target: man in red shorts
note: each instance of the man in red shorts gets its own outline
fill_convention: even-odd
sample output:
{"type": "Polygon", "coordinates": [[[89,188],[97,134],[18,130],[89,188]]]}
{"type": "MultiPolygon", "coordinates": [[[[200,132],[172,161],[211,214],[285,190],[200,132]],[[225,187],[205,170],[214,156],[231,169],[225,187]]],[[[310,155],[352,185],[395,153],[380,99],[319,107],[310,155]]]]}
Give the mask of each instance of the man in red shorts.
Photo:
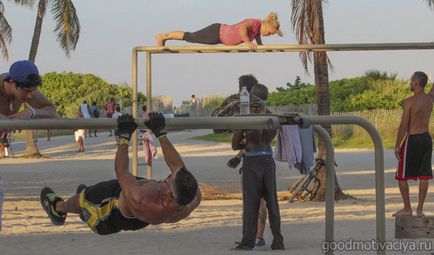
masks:
{"type": "Polygon", "coordinates": [[[428,80],[427,74],[420,72],[415,72],[412,77],[410,83],[410,89],[414,94],[410,97],[406,98],[403,102],[403,113],[398,132],[395,148],[395,155],[399,162],[398,168],[395,175],[395,179],[399,181],[399,187],[404,203],[404,208],[393,214],[393,216],[404,215],[412,215],[412,212],[409,195],[409,188],[407,180],[415,180],[419,179],[419,200],[417,208],[417,216],[423,216],[423,207],[428,188],[428,180],[433,178],[431,165],[432,151],[432,140],[429,131],[429,123],[434,101],[434,86],[427,95],[424,90],[428,80]]]}

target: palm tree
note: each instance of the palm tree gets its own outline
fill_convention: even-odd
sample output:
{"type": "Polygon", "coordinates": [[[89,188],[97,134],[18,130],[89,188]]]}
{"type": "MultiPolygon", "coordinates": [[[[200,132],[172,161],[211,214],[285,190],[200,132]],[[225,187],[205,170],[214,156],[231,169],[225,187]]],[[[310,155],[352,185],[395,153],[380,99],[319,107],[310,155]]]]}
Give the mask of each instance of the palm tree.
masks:
{"type": "MultiPolygon", "coordinates": [[[[325,44],[325,38],[323,14],[323,10],[326,0],[291,0],[292,13],[291,18],[292,28],[295,32],[299,44],[325,44]]],[[[329,81],[328,68],[330,62],[327,56],[326,52],[302,52],[299,54],[306,72],[308,72],[308,62],[312,63],[312,54],[313,56],[313,62],[316,91],[316,100],[319,115],[330,115],[329,81]]],[[[325,197],[325,168],[323,168],[318,172],[319,184],[318,190],[312,198],[315,201],[324,201],[325,197]]],[[[341,189],[336,180],[336,186],[335,199],[340,199],[346,196],[341,189]]],[[[319,147],[319,157],[324,158],[325,156],[325,145],[320,140],[319,147]]],[[[331,130],[330,125],[324,128],[326,128],[331,135],[331,130]]]]}
{"type": "MultiPolygon", "coordinates": [[[[66,56],[69,57],[72,50],[75,50],[80,34],[80,23],[73,2],[70,0],[39,0],[37,13],[33,37],[29,54],[29,61],[35,62],[38,47],[42,29],[43,18],[45,17],[47,4],[50,4],[50,9],[54,17],[56,24],[54,31],[57,36],[57,40],[59,44],[64,51],[66,56]]],[[[26,141],[27,143],[26,156],[34,156],[38,157],[41,156],[34,140],[33,132],[29,131],[26,131],[26,141]]],[[[27,0],[33,3],[34,0],[27,0]]]]}
{"type": "MultiPolygon", "coordinates": [[[[325,36],[324,27],[323,10],[326,0],[291,0],[291,9],[292,13],[291,17],[292,27],[295,32],[299,44],[325,44],[325,36]]],[[[328,66],[331,65],[326,52],[301,52],[300,57],[306,72],[308,72],[308,62],[312,63],[312,54],[313,59],[316,93],[316,98],[319,115],[330,115],[329,81],[328,72],[328,66]]],[[[318,178],[320,179],[318,191],[311,200],[320,201],[324,201],[325,197],[325,167],[318,172],[318,178]]],[[[335,200],[339,200],[348,196],[341,191],[336,178],[335,200]]],[[[320,141],[319,146],[319,157],[324,158],[325,154],[325,145],[320,141]]],[[[430,8],[434,10],[434,0],[425,0],[430,8]]],[[[326,126],[327,131],[331,134],[331,130],[330,126],[326,126]]]]}
{"type": "MultiPolygon", "coordinates": [[[[3,57],[7,60],[9,59],[8,48],[7,50],[7,45],[11,43],[12,39],[12,29],[7,20],[4,14],[4,6],[2,1],[0,1],[0,46],[2,53],[3,57]]],[[[26,5],[28,4],[28,0],[13,0],[14,4],[26,5]]]]}
{"type": "Polygon", "coordinates": [[[7,46],[12,40],[12,29],[4,15],[4,6],[2,2],[0,0],[0,47],[2,51],[2,54],[5,59],[9,58],[7,46]]]}
{"type": "Polygon", "coordinates": [[[425,0],[430,8],[434,10],[434,0],[425,0]]]}
{"type": "Polygon", "coordinates": [[[36,20],[29,57],[30,61],[34,62],[36,57],[40,36],[41,36],[42,24],[46,11],[47,4],[50,4],[50,9],[56,22],[55,32],[57,36],[57,40],[59,44],[64,51],[66,56],[69,57],[71,50],[75,50],[80,34],[80,23],[73,2],[70,0],[39,0],[36,20]]]}

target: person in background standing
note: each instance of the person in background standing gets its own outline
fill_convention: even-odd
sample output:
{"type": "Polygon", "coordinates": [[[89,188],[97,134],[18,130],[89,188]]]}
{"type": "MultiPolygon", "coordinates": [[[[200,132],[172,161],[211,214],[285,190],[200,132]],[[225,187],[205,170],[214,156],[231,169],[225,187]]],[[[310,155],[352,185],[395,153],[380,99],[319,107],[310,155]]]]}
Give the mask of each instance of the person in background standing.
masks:
{"type": "MultiPolygon", "coordinates": [[[[92,116],[92,118],[99,118],[100,114],[99,108],[98,107],[96,101],[93,101],[91,106],[90,107],[90,112],[92,116]]],[[[92,130],[94,131],[94,136],[97,137],[97,129],[92,130]]],[[[91,129],[90,132],[91,134],[91,129]]]]}
{"type": "MultiPolygon", "coordinates": [[[[113,97],[112,96],[109,100],[109,102],[107,102],[105,110],[106,110],[106,117],[108,118],[112,118],[112,116],[115,111],[115,101],[113,97]]],[[[113,134],[113,132],[110,128],[109,132],[109,136],[112,136],[113,134]]]]}
{"type": "Polygon", "coordinates": [[[198,100],[195,96],[194,93],[191,97],[190,101],[190,105],[191,113],[192,117],[195,117],[197,114],[198,100]]]}
{"type": "MultiPolygon", "coordinates": [[[[115,108],[115,112],[113,113],[112,118],[119,119],[117,118],[123,115],[123,114],[121,111],[120,113],[121,109],[119,104],[116,104],[115,108]]],[[[115,133],[116,144],[119,145],[119,133],[118,129],[115,129],[114,133],[115,133]]]]}
{"type": "MultiPolygon", "coordinates": [[[[91,117],[90,107],[89,106],[86,100],[83,100],[83,102],[80,107],[80,115],[85,119],[90,119],[91,117]]],[[[90,129],[89,131],[89,137],[93,137],[92,136],[90,132],[90,129]]]]}

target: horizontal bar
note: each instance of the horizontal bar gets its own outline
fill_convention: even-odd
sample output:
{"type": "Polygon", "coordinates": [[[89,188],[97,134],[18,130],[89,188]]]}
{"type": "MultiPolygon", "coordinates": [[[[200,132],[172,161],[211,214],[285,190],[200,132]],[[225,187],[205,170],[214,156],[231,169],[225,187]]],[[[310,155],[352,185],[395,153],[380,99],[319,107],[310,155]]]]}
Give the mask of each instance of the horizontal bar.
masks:
{"type": "MultiPolygon", "coordinates": [[[[278,117],[274,116],[238,116],[236,117],[184,117],[170,118],[166,119],[166,127],[169,129],[233,129],[237,128],[250,129],[276,129],[280,126],[278,117]]],[[[109,118],[87,119],[64,119],[44,119],[24,120],[0,119],[0,129],[19,129],[23,130],[46,129],[76,129],[80,128],[87,129],[93,129],[97,128],[104,129],[117,128],[117,119],[109,118]]],[[[137,118],[136,122],[140,128],[145,127],[143,118],[137,118]]]]}
{"type": "MultiPolygon", "coordinates": [[[[254,52],[298,52],[321,51],[367,51],[390,50],[419,50],[434,49],[434,42],[415,42],[411,43],[375,43],[353,44],[325,44],[303,45],[259,45],[254,52]]],[[[167,53],[229,53],[252,52],[249,47],[244,45],[234,46],[224,46],[220,45],[216,46],[210,46],[207,45],[203,46],[138,46],[133,49],[134,52],[146,52],[162,54],[167,53]]]]}

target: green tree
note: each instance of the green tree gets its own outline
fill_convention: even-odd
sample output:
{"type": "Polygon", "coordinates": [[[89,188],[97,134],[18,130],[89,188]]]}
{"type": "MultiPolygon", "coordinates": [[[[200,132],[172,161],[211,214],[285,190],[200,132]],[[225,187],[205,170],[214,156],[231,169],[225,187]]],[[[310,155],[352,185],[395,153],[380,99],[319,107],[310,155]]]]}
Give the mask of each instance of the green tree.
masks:
{"type": "MultiPolygon", "coordinates": [[[[9,59],[9,55],[8,52],[7,45],[11,43],[12,39],[12,28],[9,24],[7,20],[5,15],[5,11],[3,1],[0,0],[0,46],[2,53],[3,57],[7,60],[9,59]]],[[[31,5],[32,0],[11,0],[9,1],[19,5],[31,5]]]]}
{"type": "Polygon", "coordinates": [[[0,3],[0,49],[1,47],[3,57],[7,60],[9,58],[7,46],[11,42],[12,38],[12,29],[9,24],[4,14],[4,6],[1,0],[0,3]]]}
{"type": "Polygon", "coordinates": [[[289,82],[286,84],[287,88],[281,87],[277,87],[277,91],[281,91],[292,90],[300,89],[307,86],[312,85],[307,83],[302,82],[300,76],[296,76],[296,78],[294,82],[294,84],[292,84],[289,82]]]}
{"type": "Polygon", "coordinates": [[[55,20],[56,26],[54,30],[56,34],[59,45],[65,51],[65,55],[69,57],[71,51],[75,50],[80,34],[80,24],[75,7],[71,0],[39,0],[34,32],[32,39],[31,47],[29,55],[29,61],[35,62],[42,29],[42,25],[46,12],[47,4],[48,4],[55,20]]]}
{"type": "MultiPolygon", "coordinates": [[[[107,101],[112,97],[123,106],[131,106],[131,101],[132,89],[125,84],[110,84],[102,78],[92,74],[83,74],[68,72],[56,73],[58,72],[50,72],[42,76],[43,85],[40,90],[56,105],[56,108],[60,117],[65,117],[74,118],[78,117],[80,104],[85,100],[88,102],[96,101],[96,102],[100,109],[104,109],[107,101]]],[[[138,98],[139,104],[144,104],[146,100],[145,95],[139,91],[138,98]]]]}

